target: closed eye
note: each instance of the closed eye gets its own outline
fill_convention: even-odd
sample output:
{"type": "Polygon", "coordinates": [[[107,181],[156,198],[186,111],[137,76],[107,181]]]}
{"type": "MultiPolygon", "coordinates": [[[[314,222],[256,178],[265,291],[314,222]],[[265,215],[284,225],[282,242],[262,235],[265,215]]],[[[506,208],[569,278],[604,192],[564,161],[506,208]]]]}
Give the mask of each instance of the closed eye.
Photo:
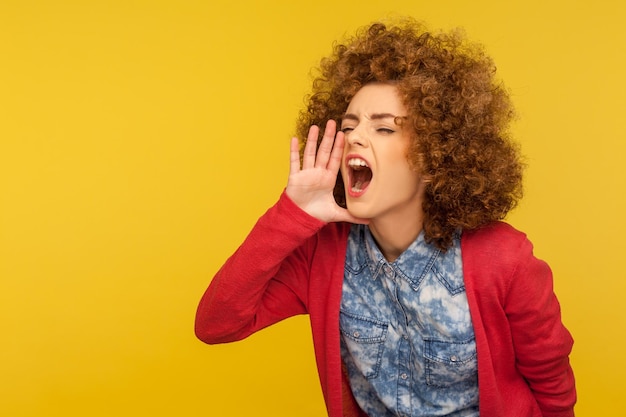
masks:
{"type": "Polygon", "coordinates": [[[352,127],[344,127],[342,128],[341,129],[341,130],[344,134],[350,132],[355,129],[352,127]]]}
{"type": "Polygon", "coordinates": [[[384,134],[390,134],[395,133],[395,131],[391,129],[387,128],[379,128],[378,127],[377,132],[384,134]]]}

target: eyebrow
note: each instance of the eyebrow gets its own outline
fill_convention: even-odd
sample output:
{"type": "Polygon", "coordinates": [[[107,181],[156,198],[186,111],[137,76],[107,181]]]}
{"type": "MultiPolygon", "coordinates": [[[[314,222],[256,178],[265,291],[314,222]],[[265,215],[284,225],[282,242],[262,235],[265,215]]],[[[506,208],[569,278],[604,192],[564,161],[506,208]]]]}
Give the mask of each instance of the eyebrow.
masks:
{"type": "MultiPolygon", "coordinates": [[[[389,113],[375,113],[366,118],[370,120],[377,120],[389,118],[395,119],[399,117],[404,118],[403,116],[399,116],[389,113]]],[[[359,117],[357,115],[349,113],[347,113],[343,115],[342,120],[350,120],[359,121],[359,117]]]]}

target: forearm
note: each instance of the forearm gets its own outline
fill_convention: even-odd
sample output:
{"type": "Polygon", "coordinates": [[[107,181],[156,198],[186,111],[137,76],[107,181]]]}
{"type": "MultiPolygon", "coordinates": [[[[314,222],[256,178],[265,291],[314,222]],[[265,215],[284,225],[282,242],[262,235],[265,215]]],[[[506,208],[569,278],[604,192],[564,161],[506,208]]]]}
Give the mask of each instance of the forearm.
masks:
{"type": "Polygon", "coordinates": [[[306,242],[325,224],[301,211],[284,193],[278,202],[260,218],[244,242],[216,274],[201,300],[197,310],[195,328],[197,337],[208,343],[222,343],[241,339],[262,328],[292,315],[304,313],[306,309],[307,272],[308,268],[306,242]]]}
{"type": "Polygon", "coordinates": [[[553,291],[552,274],[547,264],[535,258],[531,254],[522,262],[510,294],[516,293],[516,301],[511,301],[508,306],[517,358],[517,366],[528,382],[542,411],[545,416],[573,416],[573,408],[576,401],[576,393],[573,373],[569,361],[569,356],[573,343],[572,337],[562,323],[559,303],[553,291]]]}

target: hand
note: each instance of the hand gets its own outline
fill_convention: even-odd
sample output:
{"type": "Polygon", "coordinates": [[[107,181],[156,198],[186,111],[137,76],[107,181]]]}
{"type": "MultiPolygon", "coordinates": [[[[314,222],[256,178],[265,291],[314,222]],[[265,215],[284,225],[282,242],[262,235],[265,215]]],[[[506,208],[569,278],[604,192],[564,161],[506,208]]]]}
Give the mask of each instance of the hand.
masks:
{"type": "Polygon", "coordinates": [[[300,163],[298,139],[292,137],[290,157],[290,170],[286,193],[293,202],[310,215],[324,222],[337,222],[342,221],[367,224],[367,220],[354,217],[348,211],[337,204],[333,196],[333,191],[343,155],[344,139],[344,132],[336,132],[336,121],[328,120],[323,137],[316,153],[316,146],[320,127],[314,125],[310,128],[304,150],[302,168],[300,163]]]}

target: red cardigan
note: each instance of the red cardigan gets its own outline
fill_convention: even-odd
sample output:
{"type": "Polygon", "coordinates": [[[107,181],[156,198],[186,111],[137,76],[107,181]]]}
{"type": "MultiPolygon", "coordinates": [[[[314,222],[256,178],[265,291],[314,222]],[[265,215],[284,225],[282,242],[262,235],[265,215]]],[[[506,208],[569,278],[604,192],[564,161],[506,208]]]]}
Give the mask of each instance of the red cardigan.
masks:
{"type": "MultiPolygon", "coordinates": [[[[323,223],[302,211],[283,193],[279,201],[261,217],[244,242],[217,273],[201,300],[197,311],[195,329],[198,339],[211,344],[240,340],[263,328],[293,315],[309,313],[319,377],[330,417],[364,415],[352,397],[342,366],[340,354],[339,313],[345,256],[350,223],[323,223]]],[[[533,256],[531,244],[524,235],[505,223],[498,222],[475,231],[464,231],[461,242],[465,284],[477,345],[479,392],[479,408],[481,417],[573,416],[576,397],[573,373],[568,358],[574,340],[561,322],[559,305],[552,288],[552,274],[547,264],[533,256]]]]}

